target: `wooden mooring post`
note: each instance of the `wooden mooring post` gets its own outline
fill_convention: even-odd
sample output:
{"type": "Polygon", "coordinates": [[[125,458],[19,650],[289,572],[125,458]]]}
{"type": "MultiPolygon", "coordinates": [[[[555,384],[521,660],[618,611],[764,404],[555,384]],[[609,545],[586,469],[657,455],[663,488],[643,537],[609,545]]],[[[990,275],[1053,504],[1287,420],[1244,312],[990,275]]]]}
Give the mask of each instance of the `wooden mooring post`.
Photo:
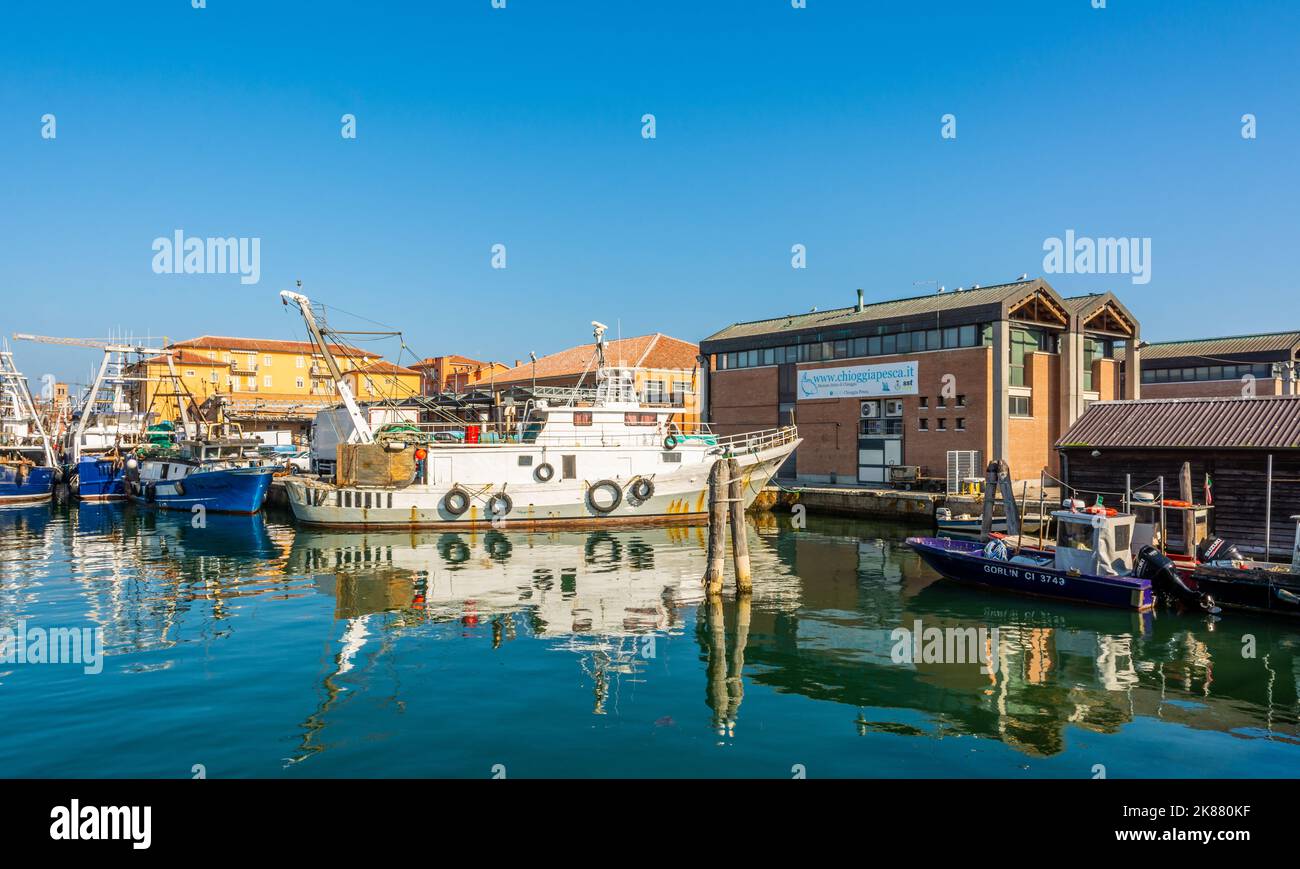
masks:
{"type": "Polygon", "coordinates": [[[707,560],[708,564],[704,578],[707,593],[712,596],[721,594],[724,578],[728,517],[731,530],[732,553],[738,594],[749,594],[752,590],[752,572],[748,550],[744,510],[744,478],[737,459],[716,459],[709,474],[707,560]]]}
{"type": "Polygon", "coordinates": [[[729,480],[728,495],[733,561],[738,593],[748,593],[752,591],[752,574],[747,542],[744,502],[744,480],[739,463],[734,457],[727,461],[729,480]]]}

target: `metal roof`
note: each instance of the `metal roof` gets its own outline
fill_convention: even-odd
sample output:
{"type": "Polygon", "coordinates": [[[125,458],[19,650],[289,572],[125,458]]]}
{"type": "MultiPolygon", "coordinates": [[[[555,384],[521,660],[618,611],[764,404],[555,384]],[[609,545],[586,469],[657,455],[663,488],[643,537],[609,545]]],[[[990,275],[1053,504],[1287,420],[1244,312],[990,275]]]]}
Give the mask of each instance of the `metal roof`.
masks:
{"type": "Polygon", "coordinates": [[[739,338],[823,328],[843,327],[850,324],[902,318],[1000,304],[1011,298],[1017,298],[1025,289],[1036,286],[1048,286],[1040,279],[1029,279],[1004,284],[897,299],[865,303],[860,311],[856,306],[803,313],[753,321],[735,323],[704,339],[711,342],[739,338]]]}
{"type": "Polygon", "coordinates": [[[1144,365],[1148,360],[1163,359],[1188,359],[1202,358],[1207,360],[1228,363],[1239,361],[1248,362],[1257,360],[1235,358],[1245,354],[1273,353],[1285,358],[1289,354],[1294,355],[1300,343],[1300,331],[1283,332],[1174,341],[1144,344],[1141,348],[1141,355],[1144,365]]]}
{"type": "Polygon", "coordinates": [[[1300,396],[1270,396],[1251,398],[1202,398],[1114,401],[1093,403],[1056,444],[1057,448],[1232,449],[1279,449],[1300,448],[1300,396]]]}

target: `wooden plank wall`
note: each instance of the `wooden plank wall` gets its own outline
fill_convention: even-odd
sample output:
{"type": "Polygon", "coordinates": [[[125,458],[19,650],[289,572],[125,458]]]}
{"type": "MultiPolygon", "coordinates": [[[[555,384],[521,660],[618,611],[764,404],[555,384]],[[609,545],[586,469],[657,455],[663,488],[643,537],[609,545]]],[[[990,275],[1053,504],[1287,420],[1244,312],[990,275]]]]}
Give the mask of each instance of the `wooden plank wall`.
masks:
{"type": "MultiPolygon", "coordinates": [[[[1168,498],[1178,499],[1178,476],[1184,461],[1190,462],[1196,502],[1202,502],[1205,473],[1211,474],[1215,509],[1210,513],[1213,533],[1245,548],[1263,551],[1264,539],[1266,451],[1101,450],[1101,455],[1095,458],[1087,448],[1061,450],[1067,461],[1066,483],[1078,489],[1090,505],[1099,491],[1109,506],[1120,506],[1126,473],[1131,473],[1135,489],[1163,474],[1168,498]]],[[[1279,555],[1290,553],[1296,526],[1288,517],[1300,514],[1300,450],[1274,451],[1272,526],[1272,550],[1279,555]]],[[[1180,536],[1171,519],[1172,540],[1180,536]]]]}

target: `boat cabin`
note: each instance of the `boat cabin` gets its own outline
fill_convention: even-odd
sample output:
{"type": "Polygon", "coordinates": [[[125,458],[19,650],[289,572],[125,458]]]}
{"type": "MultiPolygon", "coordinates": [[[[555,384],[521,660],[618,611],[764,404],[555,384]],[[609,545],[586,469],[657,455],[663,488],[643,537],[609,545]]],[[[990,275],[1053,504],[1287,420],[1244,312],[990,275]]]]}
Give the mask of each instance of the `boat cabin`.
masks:
{"type": "Polygon", "coordinates": [[[1132,546],[1135,517],[1130,514],[1107,515],[1100,513],[1062,511],[1053,512],[1057,530],[1054,566],[1060,570],[1098,576],[1119,576],[1131,573],[1133,566],[1132,546]]]}

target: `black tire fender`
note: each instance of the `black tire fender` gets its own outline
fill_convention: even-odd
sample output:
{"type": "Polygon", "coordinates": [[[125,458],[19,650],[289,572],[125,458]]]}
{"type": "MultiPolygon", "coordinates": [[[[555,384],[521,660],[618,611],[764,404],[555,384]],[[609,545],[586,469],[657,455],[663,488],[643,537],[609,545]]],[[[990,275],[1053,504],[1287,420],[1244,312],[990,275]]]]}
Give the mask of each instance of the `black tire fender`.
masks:
{"type": "Polygon", "coordinates": [[[650,478],[641,476],[634,479],[627,487],[627,491],[631,499],[641,502],[647,501],[654,496],[655,488],[653,482],[650,478]]]}
{"type": "Polygon", "coordinates": [[[548,482],[554,478],[555,471],[552,465],[544,461],[534,469],[534,476],[537,481],[544,483],[548,482]]]}
{"type": "Polygon", "coordinates": [[[621,504],[623,497],[623,491],[614,480],[605,479],[596,482],[588,487],[586,498],[588,506],[595,512],[602,514],[612,513],[621,504]],[[602,506],[595,501],[594,494],[598,489],[607,489],[613,492],[614,497],[610,504],[602,506]]]}
{"type": "Polygon", "coordinates": [[[492,495],[487,502],[487,513],[489,518],[502,518],[509,514],[513,508],[513,502],[510,496],[506,492],[502,491],[492,495]]]}
{"type": "Polygon", "coordinates": [[[452,516],[461,516],[469,509],[471,502],[470,494],[458,485],[454,485],[446,494],[443,499],[443,509],[452,516]]]}

